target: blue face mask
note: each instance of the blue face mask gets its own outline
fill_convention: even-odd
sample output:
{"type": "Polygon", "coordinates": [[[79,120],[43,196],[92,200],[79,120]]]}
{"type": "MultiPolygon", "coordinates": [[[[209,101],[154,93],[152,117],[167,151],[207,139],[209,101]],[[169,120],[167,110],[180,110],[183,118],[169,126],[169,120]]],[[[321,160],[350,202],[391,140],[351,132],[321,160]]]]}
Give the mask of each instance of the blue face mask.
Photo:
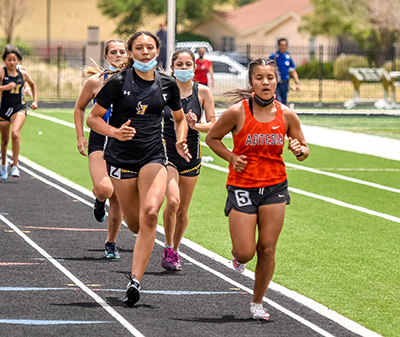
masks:
{"type": "Polygon", "coordinates": [[[157,64],[157,59],[156,61],[157,56],[156,55],[153,59],[146,63],[142,62],[139,61],[133,58],[134,62],[133,67],[142,72],[147,72],[153,69],[157,64]]]}
{"type": "Polygon", "coordinates": [[[194,73],[193,69],[175,69],[174,72],[174,77],[178,80],[183,83],[185,83],[192,79],[194,75],[194,73]]]}
{"type": "Polygon", "coordinates": [[[108,69],[111,71],[115,71],[118,69],[116,68],[111,65],[110,65],[108,69]]]}

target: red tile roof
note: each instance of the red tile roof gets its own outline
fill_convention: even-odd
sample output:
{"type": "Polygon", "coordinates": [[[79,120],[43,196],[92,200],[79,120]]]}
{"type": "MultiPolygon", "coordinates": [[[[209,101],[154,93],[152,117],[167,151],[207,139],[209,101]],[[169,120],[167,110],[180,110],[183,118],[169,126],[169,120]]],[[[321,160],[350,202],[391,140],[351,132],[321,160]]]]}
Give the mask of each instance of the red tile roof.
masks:
{"type": "Polygon", "coordinates": [[[261,0],[241,7],[235,10],[227,12],[217,12],[217,15],[224,19],[229,24],[239,30],[245,30],[256,26],[265,23],[272,21],[288,13],[292,12],[301,15],[308,13],[312,11],[312,5],[310,0],[261,0]]]}

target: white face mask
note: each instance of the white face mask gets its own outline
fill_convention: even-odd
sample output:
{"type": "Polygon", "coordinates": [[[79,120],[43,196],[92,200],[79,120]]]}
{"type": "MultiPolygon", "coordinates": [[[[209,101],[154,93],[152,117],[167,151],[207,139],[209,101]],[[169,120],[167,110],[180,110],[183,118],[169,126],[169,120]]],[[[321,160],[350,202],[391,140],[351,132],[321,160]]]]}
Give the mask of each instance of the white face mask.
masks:
{"type": "Polygon", "coordinates": [[[134,62],[133,67],[142,72],[147,72],[151,70],[157,65],[157,61],[156,59],[158,55],[156,55],[153,59],[146,63],[138,61],[132,56],[134,62]]]}

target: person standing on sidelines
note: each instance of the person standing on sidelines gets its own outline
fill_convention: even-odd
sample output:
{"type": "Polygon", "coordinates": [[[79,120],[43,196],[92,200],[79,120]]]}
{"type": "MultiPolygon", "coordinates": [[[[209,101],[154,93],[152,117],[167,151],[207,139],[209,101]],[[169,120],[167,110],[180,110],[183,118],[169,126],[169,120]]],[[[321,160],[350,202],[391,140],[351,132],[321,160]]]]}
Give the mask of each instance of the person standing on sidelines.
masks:
{"type": "Polygon", "coordinates": [[[167,32],[165,28],[165,23],[161,21],[159,25],[159,29],[156,33],[156,34],[160,41],[160,50],[159,54],[157,58],[158,66],[164,69],[165,69],[166,65],[167,57],[167,32]]]}
{"type": "Polygon", "coordinates": [[[174,120],[171,111],[167,106],[164,110],[164,137],[166,142],[168,162],[168,178],[166,195],[167,201],[163,214],[164,226],[166,240],[161,265],[166,270],[181,271],[181,262],[178,252],[180,243],[188,224],[188,210],[197,180],[200,173],[202,155],[200,137],[200,132],[207,133],[215,122],[214,101],[210,89],[206,86],[193,82],[195,63],[195,57],[192,51],[188,49],[180,49],[172,55],[171,64],[172,74],[175,78],[180,92],[181,101],[189,127],[187,139],[189,150],[193,157],[189,164],[180,156],[175,146],[176,141],[174,120]],[[205,111],[206,123],[200,123],[203,110],[205,111]]]}
{"type": "MultiPolygon", "coordinates": [[[[109,69],[105,71],[98,67],[86,67],[85,72],[92,76],[88,78],[83,87],[74,109],[74,120],[75,124],[78,150],[81,155],[85,156],[89,155],[89,170],[93,186],[93,192],[96,198],[93,210],[93,216],[98,222],[102,222],[106,219],[105,203],[108,198],[110,205],[108,219],[108,232],[105,244],[105,253],[107,258],[120,258],[120,254],[116,242],[117,235],[121,225],[123,217],[114,189],[106,168],[106,163],[103,157],[103,152],[105,141],[105,137],[92,130],[90,131],[89,140],[89,147],[86,139],[84,135],[84,125],[85,111],[87,106],[92,99],[94,100],[109,75],[109,72],[114,70],[126,60],[126,55],[125,42],[120,39],[112,39],[105,43],[104,59],[110,64],[109,69]]],[[[104,116],[106,123],[111,115],[111,107],[104,116]]]]}
{"type": "Polygon", "coordinates": [[[20,171],[18,167],[18,163],[20,150],[20,132],[25,121],[27,113],[23,92],[25,81],[32,87],[33,101],[30,106],[32,110],[36,109],[38,105],[37,100],[37,88],[31,77],[26,70],[18,69],[19,62],[22,61],[22,55],[16,46],[10,45],[6,45],[2,56],[5,66],[0,68],[0,89],[1,93],[0,116],[1,148],[1,155],[2,163],[0,173],[2,181],[8,179],[7,150],[10,134],[10,126],[12,125],[11,131],[12,145],[12,157],[13,161],[11,167],[11,175],[14,177],[20,177],[20,171]]]}
{"type": "Polygon", "coordinates": [[[283,38],[278,40],[278,50],[276,53],[272,53],[269,58],[275,61],[277,65],[279,71],[280,79],[277,85],[276,94],[276,99],[283,104],[287,105],[287,98],[289,87],[290,74],[292,75],[295,81],[295,85],[296,91],[300,91],[300,84],[298,75],[296,71],[296,67],[291,57],[287,51],[288,47],[288,43],[287,39],[283,38]]]}
{"type": "Polygon", "coordinates": [[[165,105],[170,106],[175,123],[177,152],[188,162],[191,158],[186,142],[187,124],[181,105],[179,89],[173,78],[155,69],[161,41],[149,31],[141,31],[134,34],[128,41],[128,61],[124,70],[113,75],[96,96],[96,102],[87,119],[88,126],[97,132],[108,136],[104,154],[108,171],[128,226],[131,231],[138,234],[133,251],[132,271],[130,275],[126,295],[123,301],[127,306],[132,306],[140,300],[140,283],[148,263],[155,241],[158,215],[165,196],[167,181],[166,154],[162,131],[162,116],[165,105]],[[108,124],[102,119],[112,104],[113,111],[108,124]]]}
{"type": "Polygon", "coordinates": [[[236,103],[223,113],[206,137],[206,142],[217,155],[229,162],[229,171],[227,183],[228,195],[224,214],[229,217],[229,226],[232,243],[233,267],[239,274],[245,270],[246,264],[257,253],[253,299],[250,305],[250,310],[254,319],[268,320],[270,316],[262,304],[263,298],[274,273],[275,265],[275,254],[278,238],[283,226],[286,205],[290,202],[286,171],[282,156],[286,134],[289,138],[288,147],[300,162],[305,160],[310,153],[303,135],[299,119],[295,113],[287,107],[274,99],[278,76],[275,61],[260,57],[249,64],[249,83],[251,88],[247,90],[236,90],[229,93],[236,103]],[[231,131],[233,136],[234,148],[231,153],[222,142],[223,137],[231,131]],[[258,239],[256,243],[256,231],[258,227],[258,239]]]}
{"type": "Polygon", "coordinates": [[[210,73],[211,80],[212,84],[212,87],[214,87],[214,74],[212,62],[210,60],[206,60],[204,57],[205,52],[206,52],[205,48],[200,48],[198,51],[199,57],[196,61],[196,65],[194,81],[204,85],[208,86],[208,73],[210,73]]]}

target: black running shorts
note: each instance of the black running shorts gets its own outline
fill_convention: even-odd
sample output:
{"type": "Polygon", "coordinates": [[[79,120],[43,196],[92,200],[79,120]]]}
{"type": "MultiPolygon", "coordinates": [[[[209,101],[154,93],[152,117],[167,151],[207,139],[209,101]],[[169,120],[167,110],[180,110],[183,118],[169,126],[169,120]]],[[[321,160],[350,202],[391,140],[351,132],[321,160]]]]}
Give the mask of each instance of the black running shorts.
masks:
{"type": "Polygon", "coordinates": [[[233,209],[239,212],[249,214],[257,214],[259,206],[284,203],[290,204],[290,195],[288,189],[288,182],[286,180],[281,183],[263,188],[242,188],[229,185],[227,187],[228,195],[225,210],[225,215],[228,216],[231,209],[233,209]]]}

